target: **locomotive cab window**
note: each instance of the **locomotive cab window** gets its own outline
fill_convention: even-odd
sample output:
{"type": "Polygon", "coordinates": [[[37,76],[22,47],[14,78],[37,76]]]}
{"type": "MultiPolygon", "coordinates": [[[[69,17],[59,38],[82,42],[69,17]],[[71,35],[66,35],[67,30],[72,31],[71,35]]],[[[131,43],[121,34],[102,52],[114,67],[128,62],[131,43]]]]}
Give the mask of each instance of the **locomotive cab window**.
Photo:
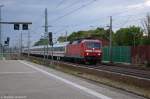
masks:
{"type": "Polygon", "coordinates": [[[86,42],[87,49],[88,48],[95,48],[100,49],[101,48],[100,43],[94,42],[86,42]]]}

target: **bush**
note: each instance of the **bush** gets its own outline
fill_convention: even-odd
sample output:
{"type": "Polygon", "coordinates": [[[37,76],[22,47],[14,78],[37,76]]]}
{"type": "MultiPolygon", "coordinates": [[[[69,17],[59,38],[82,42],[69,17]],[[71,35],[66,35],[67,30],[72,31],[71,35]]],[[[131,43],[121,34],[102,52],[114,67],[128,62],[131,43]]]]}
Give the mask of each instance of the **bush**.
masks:
{"type": "Polygon", "coordinates": [[[141,45],[150,45],[150,38],[148,37],[143,37],[141,41],[141,45]]]}
{"type": "Polygon", "coordinates": [[[145,66],[150,68],[150,62],[149,60],[146,64],[147,65],[145,66]]]}
{"type": "Polygon", "coordinates": [[[148,62],[146,66],[146,67],[150,67],[150,62],[148,62]]]}

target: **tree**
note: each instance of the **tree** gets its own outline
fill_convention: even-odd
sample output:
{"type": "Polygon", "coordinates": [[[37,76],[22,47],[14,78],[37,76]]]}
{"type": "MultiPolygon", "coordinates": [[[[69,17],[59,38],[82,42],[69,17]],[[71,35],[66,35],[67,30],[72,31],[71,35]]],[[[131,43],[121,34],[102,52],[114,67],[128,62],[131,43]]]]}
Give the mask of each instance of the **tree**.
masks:
{"type": "Polygon", "coordinates": [[[60,36],[57,40],[57,41],[62,42],[68,41],[66,40],[68,37],[66,39],[66,36],[60,36]]]}
{"type": "Polygon", "coordinates": [[[109,40],[109,30],[105,30],[104,28],[98,28],[94,30],[83,31],[73,32],[72,34],[68,36],[68,40],[71,41],[82,38],[93,37],[93,38],[102,39],[109,40]]]}
{"type": "Polygon", "coordinates": [[[146,36],[143,36],[141,40],[140,45],[150,45],[150,38],[146,36]]]}
{"type": "Polygon", "coordinates": [[[34,46],[45,45],[47,45],[49,43],[48,39],[44,39],[42,37],[39,41],[35,42],[34,46]]]}
{"type": "Polygon", "coordinates": [[[143,21],[142,23],[145,33],[147,33],[147,34],[150,39],[150,14],[147,14],[147,15],[143,21]]]}
{"type": "Polygon", "coordinates": [[[123,45],[127,46],[136,45],[140,44],[141,39],[143,35],[143,32],[141,28],[139,27],[133,26],[131,26],[127,28],[122,28],[117,31],[116,32],[114,36],[114,40],[117,45],[123,45]]]}

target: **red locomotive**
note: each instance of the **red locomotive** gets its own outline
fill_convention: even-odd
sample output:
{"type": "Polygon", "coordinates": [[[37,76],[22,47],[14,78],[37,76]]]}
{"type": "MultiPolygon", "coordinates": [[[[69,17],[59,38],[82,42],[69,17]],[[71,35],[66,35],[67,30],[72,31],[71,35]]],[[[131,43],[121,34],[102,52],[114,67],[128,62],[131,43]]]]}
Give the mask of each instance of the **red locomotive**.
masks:
{"type": "Polygon", "coordinates": [[[66,52],[65,57],[66,57],[75,61],[81,61],[85,63],[89,63],[96,64],[97,62],[101,62],[102,55],[102,51],[101,49],[102,45],[101,41],[97,40],[89,39],[84,39],[80,40],[74,41],[70,43],[66,46],[66,52]]]}

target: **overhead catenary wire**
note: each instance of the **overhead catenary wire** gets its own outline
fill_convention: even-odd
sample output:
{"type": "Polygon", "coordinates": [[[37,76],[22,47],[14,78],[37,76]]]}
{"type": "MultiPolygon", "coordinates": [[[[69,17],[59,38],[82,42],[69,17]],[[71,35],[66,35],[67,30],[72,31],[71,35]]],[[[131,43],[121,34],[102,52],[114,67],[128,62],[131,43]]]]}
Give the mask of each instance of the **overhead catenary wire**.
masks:
{"type": "Polygon", "coordinates": [[[70,11],[67,13],[61,16],[60,16],[54,20],[51,21],[51,23],[57,22],[59,20],[77,11],[81,9],[86,7],[96,1],[98,0],[91,0],[93,1],[89,2],[88,3],[81,6],[71,11],[70,11]]]}
{"type": "MultiPolygon", "coordinates": [[[[56,22],[61,19],[79,10],[87,6],[84,5],[87,5],[85,4],[81,6],[63,15],[59,17],[52,21],[52,22],[56,22]]],[[[112,14],[115,16],[122,15],[123,13],[130,12],[128,11],[121,11],[123,12],[112,14]]],[[[87,7],[89,4],[92,4],[90,3],[95,1],[97,0],[92,0],[92,1],[88,3],[87,7]]],[[[60,26],[63,27],[69,27],[71,25],[66,26],[68,25],[64,26],[60,26]]],[[[126,19],[128,20],[124,23],[128,23],[129,21],[129,19],[126,19]]],[[[79,25],[74,25],[77,27],[79,25]]],[[[64,1],[62,0],[64,4],[64,2],[65,0],[64,1]]],[[[123,22],[122,26],[124,24],[123,22]]],[[[68,7],[69,7],[69,6],[68,5],[68,7]]],[[[128,9],[127,8],[127,10],[128,10],[128,9]]],[[[55,27],[56,27],[56,26],[55,25],[55,27]]]]}
{"type": "MultiPolygon", "coordinates": [[[[87,4],[85,4],[67,13],[59,17],[52,21],[52,22],[56,22],[61,19],[79,10],[87,6],[93,2],[97,0],[93,0],[87,4]]],[[[127,12],[129,12],[130,9],[126,9],[125,11],[117,12],[119,13],[114,13],[113,16],[117,16],[127,12]]],[[[76,3],[79,3],[77,1],[79,0],[77,0],[76,3]]],[[[73,4],[72,2],[71,5],[73,4]]],[[[68,27],[67,25],[66,27],[68,27]]],[[[69,6],[68,5],[68,7],[69,7],[69,6]]],[[[66,8],[67,8],[67,7],[66,6],[66,8]]],[[[135,8],[134,7],[134,9],[135,9],[135,8]]],[[[65,27],[65,26],[64,25],[64,27],[65,27]]]]}
{"type": "MultiPolygon", "coordinates": [[[[132,22],[136,21],[134,22],[143,21],[141,20],[145,18],[143,17],[139,18],[130,20],[132,19],[130,18],[129,18],[124,22],[121,24],[117,26],[114,26],[114,28],[123,28],[126,24],[130,22],[132,22]]],[[[132,16],[132,18],[133,18],[133,17],[132,16]]]]}
{"type": "Polygon", "coordinates": [[[57,25],[53,26],[55,25],[51,26],[53,28],[64,27],[68,28],[66,27],[81,27],[79,26],[86,27],[92,27],[90,26],[94,27],[98,26],[99,27],[105,27],[105,25],[99,25],[87,24],[72,24],[68,25],[57,25]]]}
{"type": "MultiPolygon", "coordinates": [[[[133,21],[141,20],[142,18],[135,19],[131,20],[134,16],[133,15],[129,17],[128,18],[128,19],[123,22],[123,23],[116,27],[115,25],[114,28],[117,28],[122,27],[128,23],[130,20],[130,22],[133,21]]],[[[78,27],[82,25],[65,25],[63,26],[63,25],[59,27],[78,27]]],[[[105,26],[99,25],[86,25],[86,27],[91,27],[89,26],[96,27],[107,27],[104,25],[105,26]]],[[[57,33],[63,31],[61,30],[65,31],[67,29],[60,29],[60,30],[55,33],[57,33]]],[[[57,26],[56,25],[56,27],[57,27],[57,26]]]]}
{"type": "Polygon", "coordinates": [[[67,6],[63,8],[64,9],[62,10],[67,9],[74,6],[78,4],[81,0],[78,0],[73,2],[67,6]]]}
{"type": "Polygon", "coordinates": [[[130,20],[130,18],[131,20],[133,16],[131,16],[126,19],[128,20],[126,20],[120,24],[121,23],[117,24],[114,25],[117,25],[119,25],[115,27],[122,27],[126,25],[130,20]]]}
{"type": "MultiPolygon", "coordinates": [[[[135,15],[130,15],[125,17],[127,17],[127,21],[126,19],[124,22],[116,24],[114,25],[118,25],[114,27],[119,27],[117,28],[122,27],[123,27],[128,23],[134,21],[140,21],[145,18],[143,17],[146,15],[139,17],[138,17],[135,15]],[[133,20],[133,18],[134,18],[134,19],[133,20]],[[131,19],[132,19],[132,20],[131,21],[131,19]]],[[[144,13],[148,13],[146,12],[144,12],[144,13]]],[[[139,13],[138,12],[138,14],[139,14],[139,13]]],[[[141,13],[140,12],[140,14],[141,14],[141,13]]],[[[143,13],[143,12],[142,12],[142,13],[143,13]]]]}
{"type": "Polygon", "coordinates": [[[56,8],[57,8],[63,4],[66,0],[62,0],[57,4],[56,8]]]}
{"type": "MultiPolygon", "coordinates": [[[[88,4],[84,4],[79,7],[78,8],[71,11],[63,15],[52,21],[50,22],[55,22],[65,17],[66,16],[71,14],[87,6],[96,1],[98,0],[91,0],[93,1],[86,3],[88,4]]],[[[73,3],[77,3],[80,1],[78,0],[75,2],[73,3]],[[78,1],[78,2],[77,2],[77,1],[78,1]]],[[[62,0],[63,1],[59,3],[61,4],[65,2],[62,0]]],[[[62,26],[65,27],[69,27],[67,26],[62,26]]],[[[72,2],[72,4],[70,6],[73,4],[72,2]]],[[[52,27],[54,27],[53,25],[52,27]]],[[[69,7],[69,6],[68,5],[68,7],[69,7]]],[[[61,30],[62,30],[62,29],[61,28],[61,30]]],[[[57,30],[57,32],[58,32],[58,31],[57,30]]]]}
{"type": "MultiPolygon", "coordinates": [[[[93,20],[96,21],[106,18],[110,16],[117,17],[118,16],[122,16],[122,14],[124,14],[128,12],[130,12],[130,10],[133,10],[139,7],[135,7],[131,9],[127,8],[125,10],[118,12],[116,12],[110,15],[106,16],[104,16],[99,19],[93,20]]],[[[129,15],[124,15],[124,17],[128,16],[129,15]]],[[[115,21],[113,18],[113,23],[115,21]]],[[[145,12],[144,11],[144,13],[145,13],[145,12]]],[[[132,16],[133,16],[133,15],[132,14],[132,16]]]]}

